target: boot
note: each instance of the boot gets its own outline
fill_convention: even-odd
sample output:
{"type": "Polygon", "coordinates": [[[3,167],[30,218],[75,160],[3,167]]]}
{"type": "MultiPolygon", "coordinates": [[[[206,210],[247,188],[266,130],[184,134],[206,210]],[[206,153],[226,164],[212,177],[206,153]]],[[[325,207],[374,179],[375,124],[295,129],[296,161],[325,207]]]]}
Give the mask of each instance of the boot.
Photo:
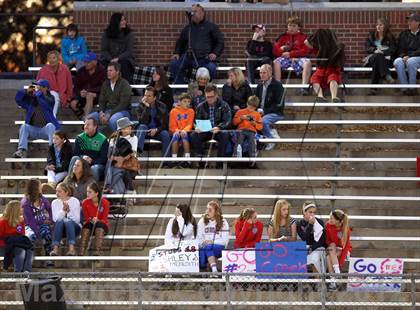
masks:
{"type": "Polygon", "coordinates": [[[99,256],[103,256],[103,252],[102,250],[104,238],[105,233],[104,229],[100,228],[96,228],[95,231],[95,247],[96,253],[93,255],[99,256]]]}
{"type": "Polygon", "coordinates": [[[69,245],[69,248],[67,253],[65,254],[68,256],[73,256],[77,255],[75,250],[75,246],[72,244],[73,245],[69,245]]]}
{"type": "Polygon", "coordinates": [[[53,246],[53,250],[51,251],[49,255],[52,256],[58,256],[59,254],[59,247],[57,246],[53,246]]]}
{"type": "Polygon", "coordinates": [[[89,229],[83,228],[81,234],[80,250],[80,254],[81,256],[85,256],[86,254],[86,250],[89,240],[91,232],[89,229]]]}

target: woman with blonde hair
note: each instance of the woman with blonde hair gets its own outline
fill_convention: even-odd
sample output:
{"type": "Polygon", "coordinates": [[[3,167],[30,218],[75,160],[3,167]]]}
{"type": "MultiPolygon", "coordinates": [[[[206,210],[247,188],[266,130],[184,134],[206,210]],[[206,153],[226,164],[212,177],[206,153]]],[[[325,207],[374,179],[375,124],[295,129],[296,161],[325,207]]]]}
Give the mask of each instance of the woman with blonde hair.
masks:
{"type": "Polygon", "coordinates": [[[15,272],[31,272],[32,268],[33,246],[30,240],[25,235],[25,224],[22,215],[20,202],[16,200],[12,200],[7,204],[2,216],[0,219],[0,250],[1,256],[5,256],[4,266],[7,268],[9,261],[8,257],[11,258],[13,257],[14,269],[15,272]],[[6,246],[11,249],[10,253],[6,253],[6,246]]]}
{"type": "Polygon", "coordinates": [[[236,219],[234,224],[235,234],[235,241],[234,248],[254,248],[256,243],[261,241],[261,238],[263,230],[263,225],[261,221],[257,220],[257,212],[252,208],[246,208],[241,211],[240,216],[236,219]]]}
{"type": "Polygon", "coordinates": [[[252,94],[252,90],[247,82],[241,69],[235,67],[228,70],[228,78],[222,89],[222,95],[223,99],[230,107],[233,115],[239,109],[246,108],[246,104],[248,99],[252,94]]]}
{"type": "Polygon", "coordinates": [[[348,254],[352,252],[352,247],[350,243],[350,235],[351,229],[349,225],[348,215],[343,211],[338,208],[330,213],[330,217],[325,227],[326,232],[327,256],[327,265],[329,273],[340,273],[340,269],[342,266],[348,254]]]}
{"type": "Polygon", "coordinates": [[[217,272],[216,259],[221,257],[222,252],[229,242],[229,226],[227,222],[223,217],[220,204],[216,201],[208,201],[206,212],[199,221],[197,229],[197,237],[200,249],[199,254],[200,268],[207,268],[207,262],[210,266],[212,272],[217,272]]]}
{"type": "Polygon", "coordinates": [[[268,231],[269,239],[271,242],[278,241],[296,241],[297,232],[296,225],[296,220],[290,216],[290,208],[291,206],[289,202],[285,200],[278,200],[275,205],[274,212],[270,221],[268,231]]]}

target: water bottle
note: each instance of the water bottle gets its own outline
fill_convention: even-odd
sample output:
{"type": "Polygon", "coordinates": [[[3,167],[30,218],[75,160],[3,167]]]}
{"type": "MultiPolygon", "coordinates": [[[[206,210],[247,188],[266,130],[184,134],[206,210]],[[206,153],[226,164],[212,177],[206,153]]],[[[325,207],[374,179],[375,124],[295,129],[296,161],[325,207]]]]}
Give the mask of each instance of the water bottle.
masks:
{"type": "Polygon", "coordinates": [[[240,144],[238,144],[236,153],[236,157],[242,157],[242,148],[240,144]]]}

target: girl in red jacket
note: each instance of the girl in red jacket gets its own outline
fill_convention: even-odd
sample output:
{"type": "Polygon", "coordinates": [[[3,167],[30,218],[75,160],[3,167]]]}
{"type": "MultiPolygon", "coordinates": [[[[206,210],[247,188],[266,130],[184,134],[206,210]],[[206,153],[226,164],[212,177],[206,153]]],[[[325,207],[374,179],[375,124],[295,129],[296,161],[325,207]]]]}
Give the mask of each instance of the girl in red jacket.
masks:
{"type": "Polygon", "coordinates": [[[349,228],[349,224],[348,215],[341,210],[337,209],[330,214],[330,218],[325,227],[326,233],[326,242],[328,247],[327,252],[327,265],[329,273],[340,273],[340,269],[342,266],[346,258],[348,253],[351,253],[352,249],[350,242],[350,236],[351,228],[349,228]]]}
{"type": "Polygon", "coordinates": [[[240,216],[236,220],[234,225],[235,233],[235,239],[234,248],[254,248],[256,243],[260,241],[262,236],[263,226],[262,222],[257,219],[257,212],[252,208],[246,208],[241,211],[240,216]]]}
{"type": "Polygon", "coordinates": [[[300,31],[301,23],[299,17],[295,16],[288,17],[287,30],[288,31],[279,36],[273,47],[273,54],[275,59],[273,63],[275,80],[281,81],[281,70],[285,70],[291,67],[296,74],[302,74],[302,84],[308,84],[311,73],[312,67],[311,61],[307,58],[311,51],[304,43],[307,37],[307,36],[300,31]]]}
{"type": "Polygon", "coordinates": [[[80,255],[85,255],[86,249],[91,235],[95,234],[95,245],[96,255],[103,256],[102,249],[104,236],[108,231],[108,215],[110,203],[107,199],[101,197],[101,192],[97,183],[91,183],[87,188],[87,198],[82,203],[82,208],[84,223],[81,235],[81,246],[80,244],[81,251],[80,255]]]}

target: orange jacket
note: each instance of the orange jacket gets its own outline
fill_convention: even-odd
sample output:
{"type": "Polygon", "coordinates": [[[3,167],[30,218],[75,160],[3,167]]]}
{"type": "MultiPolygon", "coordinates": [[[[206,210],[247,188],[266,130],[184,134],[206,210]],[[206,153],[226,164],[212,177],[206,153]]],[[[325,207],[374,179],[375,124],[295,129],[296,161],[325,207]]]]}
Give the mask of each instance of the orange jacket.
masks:
{"type": "Polygon", "coordinates": [[[233,125],[238,127],[237,128],[237,129],[242,130],[249,130],[255,132],[259,131],[263,128],[261,114],[256,111],[252,111],[247,108],[243,108],[245,109],[240,109],[235,115],[233,119],[233,125]],[[256,124],[253,124],[252,122],[247,119],[243,120],[241,118],[243,115],[252,117],[256,122],[256,124]]]}
{"type": "Polygon", "coordinates": [[[172,134],[178,130],[192,131],[194,119],[195,114],[194,110],[192,108],[188,108],[186,109],[180,106],[176,106],[170,111],[169,122],[169,130],[172,134]]]}

